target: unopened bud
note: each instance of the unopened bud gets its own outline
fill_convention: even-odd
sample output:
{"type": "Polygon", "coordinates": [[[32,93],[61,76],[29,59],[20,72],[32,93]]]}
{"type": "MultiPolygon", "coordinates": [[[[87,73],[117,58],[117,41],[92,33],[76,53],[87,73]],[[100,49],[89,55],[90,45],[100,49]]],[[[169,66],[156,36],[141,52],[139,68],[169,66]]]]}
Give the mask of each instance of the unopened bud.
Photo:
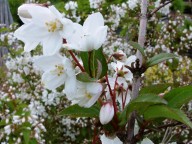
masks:
{"type": "Polygon", "coordinates": [[[126,56],[125,53],[124,53],[120,51],[121,52],[115,52],[112,56],[117,60],[121,61],[125,61],[126,60],[126,56]]]}
{"type": "Polygon", "coordinates": [[[104,104],[103,105],[100,110],[100,115],[99,116],[101,124],[104,124],[102,125],[109,123],[112,119],[114,115],[114,108],[112,102],[108,102],[104,104]]]}

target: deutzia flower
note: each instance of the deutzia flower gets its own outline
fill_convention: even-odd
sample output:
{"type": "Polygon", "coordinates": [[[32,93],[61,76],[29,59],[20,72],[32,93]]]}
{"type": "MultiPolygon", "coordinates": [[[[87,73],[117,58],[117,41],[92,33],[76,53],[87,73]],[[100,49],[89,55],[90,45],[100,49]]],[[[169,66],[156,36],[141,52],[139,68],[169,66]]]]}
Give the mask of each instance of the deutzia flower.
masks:
{"type": "Polygon", "coordinates": [[[103,144],[123,144],[123,142],[116,136],[112,138],[106,137],[106,136],[104,133],[101,137],[100,135],[100,139],[102,143],[103,144]]]}
{"type": "Polygon", "coordinates": [[[123,71],[125,73],[124,76],[126,80],[131,81],[132,81],[133,75],[131,71],[125,67],[123,66],[126,65],[131,66],[131,63],[134,62],[135,62],[136,58],[136,57],[137,56],[133,55],[131,56],[128,58],[127,58],[125,62],[123,62],[117,61],[116,63],[114,62],[111,63],[112,68],[116,71],[116,75],[119,71],[123,71]]]}
{"type": "Polygon", "coordinates": [[[146,138],[142,140],[141,144],[154,144],[150,139],[146,138]]]}
{"type": "Polygon", "coordinates": [[[37,5],[25,6],[22,5],[19,9],[19,14],[22,14],[19,16],[25,19],[24,22],[25,24],[15,31],[15,36],[20,40],[24,42],[25,44],[24,50],[28,52],[32,50],[40,43],[42,44],[43,48],[43,53],[46,55],[50,55],[56,53],[61,47],[63,42],[63,38],[66,38],[65,39],[69,36],[74,32],[73,26],[73,22],[70,20],[66,18],[65,19],[53,5],[48,8],[37,5]],[[31,19],[26,21],[26,19],[25,18],[31,19]],[[25,17],[25,13],[26,11],[26,16],[27,17],[25,17]]]}
{"type": "Polygon", "coordinates": [[[100,114],[99,117],[101,124],[104,124],[102,125],[109,123],[112,119],[114,115],[114,108],[112,102],[108,102],[104,104],[103,105],[100,110],[100,114]]]}
{"type": "Polygon", "coordinates": [[[79,106],[85,107],[89,108],[90,107],[97,101],[101,94],[103,90],[103,88],[101,84],[100,83],[92,82],[86,82],[86,83],[78,81],[77,84],[77,89],[76,94],[71,95],[67,95],[67,97],[70,101],[71,99],[73,104],[78,103],[79,106]]]}
{"type": "Polygon", "coordinates": [[[69,59],[58,54],[54,54],[56,55],[48,56],[40,56],[40,57],[35,59],[34,62],[35,65],[41,68],[44,72],[42,76],[42,82],[47,89],[53,90],[63,84],[65,84],[65,92],[68,93],[74,93],[76,89],[76,81],[75,70],[74,70],[71,62],[69,59]]]}
{"type": "Polygon", "coordinates": [[[90,51],[95,49],[96,50],[100,48],[106,39],[107,33],[107,26],[104,26],[104,20],[102,15],[100,15],[102,14],[98,12],[88,16],[88,18],[87,18],[82,26],[79,24],[74,24],[76,28],[75,32],[72,36],[67,39],[67,43],[66,47],[77,50],[82,51],[90,51]]]}

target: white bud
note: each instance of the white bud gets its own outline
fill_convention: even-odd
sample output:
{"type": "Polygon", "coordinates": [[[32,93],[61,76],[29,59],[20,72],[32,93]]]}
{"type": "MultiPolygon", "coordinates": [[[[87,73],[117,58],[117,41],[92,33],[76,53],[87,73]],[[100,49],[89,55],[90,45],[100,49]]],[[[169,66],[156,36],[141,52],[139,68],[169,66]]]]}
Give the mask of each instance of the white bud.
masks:
{"type": "Polygon", "coordinates": [[[101,107],[100,111],[100,115],[99,116],[101,124],[104,124],[102,125],[109,123],[112,119],[114,115],[114,108],[112,102],[108,102],[106,103],[101,107]]]}

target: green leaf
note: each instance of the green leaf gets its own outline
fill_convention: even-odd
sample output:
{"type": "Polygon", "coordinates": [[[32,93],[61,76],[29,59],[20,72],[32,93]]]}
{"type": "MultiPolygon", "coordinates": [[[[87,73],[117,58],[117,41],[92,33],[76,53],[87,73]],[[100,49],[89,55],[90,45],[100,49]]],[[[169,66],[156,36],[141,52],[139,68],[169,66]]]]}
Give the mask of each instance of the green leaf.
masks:
{"type": "Polygon", "coordinates": [[[89,75],[91,77],[96,78],[98,73],[98,72],[101,73],[99,77],[100,78],[101,78],[106,75],[107,71],[108,71],[108,67],[107,64],[106,59],[102,51],[102,48],[99,48],[101,49],[90,51],[92,52],[82,52],[81,51],[80,56],[83,62],[83,67],[84,65],[85,70],[89,75]],[[98,71],[102,70],[101,72],[98,71]],[[99,61],[100,63],[97,62],[99,61]]]}
{"type": "Polygon", "coordinates": [[[27,144],[28,144],[30,139],[30,135],[31,131],[29,130],[25,130],[23,131],[24,143],[27,144]]]}
{"type": "Polygon", "coordinates": [[[7,125],[6,124],[6,121],[5,120],[1,120],[0,123],[0,127],[3,126],[7,125]]]}
{"type": "Polygon", "coordinates": [[[188,117],[180,110],[178,109],[171,108],[165,105],[153,105],[155,106],[151,106],[145,111],[144,115],[144,119],[148,120],[158,118],[167,118],[176,120],[185,124],[191,128],[192,128],[192,124],[188,117]]]}
{"type": "Polygon", "coordinates": [[[185,86],[181,87],[173,89],[169,92],[164,95],[164,100],[165,98],[168,102],[168,106],[175,108],[179,108],[184,104],[190,101],[191,99],[192,101],[192,86],[185,86]]]}
{"type": "Polygon", "coordinates": [[[99,110],[100,110],[99,106],[97,106],[95,105],[89,108],[80,107],[80,106],[76,104],[71,106],[70,106],[67,108],[66,108],[60,112],[60,115],[66,116],[77,117],[92,117],[90,118],[95,117],[99,117],[99,110]]]}
{"type": "Polygon", "coordinates": [[[33,139],[30,139],[29,144],[38,144],[36,139],[35,138],[31,138],[33,139]]]}
{"type": "Polygon", "coordinates": [[[121,122],[120,125],[124,125],[128,121],[129,115],[132,113],[130,112],[136,111],[141,114],[144,113],[144,112],[149,106],[154,105],[161,104],[165,104],[163,105],[167,104],[167,101],[154,94],[144,94],[140,95],[135,99],[128,104],[125,108],[124,110],[120,115],[121,122]]]}
{"type": "Polygon", "coordinates": [[[168,87],[172,85],[173,84],[155,84],[157,85],[152,85],[142,88],[139,93],[142,94],[150,93],[157,94],[163,93],[168,87]]]}
{"type": "Polygon", "coordinates": [[[85,72],[82,72],[76,75],[77,80],[84,82],[96,82],[96,79],[92,78],[85,72]]]}
{"type": "Polygon", "coordinates": [[[146,55],[144,51],[144,48],[139,45],[138,43],[131,41],[128,43],[132,46],[134,46],[132,47],[140,51],[144,58],[146,55]]]}
{"type": "MultiPolygon", "coordinates": [[[[95,63],[98,63],[99,60],[102,66],[102,70],[101,74],[99,78],[101,78],[107,74],[108,68],[107,62],[105,56],[104,56],[102,48],[101,48],[95,51],[95,63]]],[[[98,72],[98,67],[97,70],[98,72]]]]}
{"type": "Polygon", "coordinates": [[[89,74],[90,74],[89,65],[88,60],[89,62],[89,56],[88,52],[80,52],[80,56],[82,60],[85,71],[89,74]]]}
{"type": "Polygon", "coordinates": [[[175,58],[178,57],[174,54],[170,53],[163,53],[156,55],[153,57],[147,60],[147,67],[151,67],[155,65],[157,65],[157,64],[169,59],[175,58]]]}

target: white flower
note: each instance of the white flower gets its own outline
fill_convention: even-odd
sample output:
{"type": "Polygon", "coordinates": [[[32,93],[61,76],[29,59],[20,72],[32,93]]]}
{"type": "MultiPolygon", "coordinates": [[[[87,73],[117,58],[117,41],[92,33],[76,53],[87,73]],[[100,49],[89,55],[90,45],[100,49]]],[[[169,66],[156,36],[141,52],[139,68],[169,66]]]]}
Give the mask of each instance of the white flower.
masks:
{"type": "Polygon", "coordinates": [[[53,90],[63,84],[65,84],[65,92],[67,93],[71,93],[75,92],[76,88],[76,79],[75,72],[72,65],[71,61],[69,59],[58,54],[54,54],[56,55],[48,56],[40,56],[40,57],[35,59],[34,62],[35,65],[41,68],[44,72],[42,76],[42,82],[47,89],[53,90]]]}
{"type": "Polygon", "coordinates": [[[136,58],[136,57],[137,56],[134,55],[130,56],[130,57],[126,59],[124,63],[119,61],[115,62],[117,63],[113,62],[111,64],[112,67],[116,72],[117,75],[118,71],[123,71],[125,73],[124,76],[126,80],[131,81],[132,81],[133,75],[131,71],[125,67],[125,65],[130,66],[131,66],[131,63],[134,62],[135,62],[136,58]]]}
{"type": "Polygon", "coordinates": [[[82,26],[79,24],[74,24],[76,28],[74,35],[73,35],[67,39],[67,46],[71,49],[73,49],[81,51],[90,51],[95,49],[96,50],[100,48],[106,39],[107,33],[107,26],[104,26],[104,20],[102,15],[100,15],[102,14],[98,12],[96,13],[89,15],[82,26]]]}
{"type": "Polygon", "coordinates": [[[76,10],[78,6],[77,3],[78,2],[69,1],[69,2],[65,4],[65,9],[68,10],[76,10]]]}
{"type": "Polygon", "coordinates": [[[119,138],[115,136],[114,138],[105,137],[107,136],[104,134],[101,136],[100,135],[100,139],[102,143],[103,144],[123,144],[122,140],[121,142],[119,138]]]}
{"type": "MultiPolygon", "coordinates": [[[[24,50],[28,52],[32,50],[40,43],[42,44],[43,48],[43,53],[46,55],[50,55],[56,53],[61,47],[63,42],[63,38],[66,38],[71,35],[74,31],[73,27],[73,23],[70,19],[64,18],[54,6],[51,6],[48,8],[36,5],[32,5],[28,7],[27,12],[27,16],[31,16],[30,20],[26,22],[24,19],[25,24],[15,31],[15,35],[18,39],[22,40],[25,44],[24,50]]],[[[23,14],[19,16],[23,18],[23,14]]],[[[20,6],[23,7],[25,6],[20,6]]]]}
{"type": "Polygon", "coordinates": [[[140,143],[143,144],[154,144],[150,139],[147,138],[143,139],[144,140],[140,143]]]}
{"type": "Polygon", "coordinates": [[[128,0],[128,2],[127,2],[129,6],[129,7],[132,11],[136,6],[137,8],[137,6],[139,2],[139,0],[128,0]]]}
{"type": "Polygon", "coordinates": [[[108,102],[104,104],[103,104],[100,110],[100,114],[99,117],[101,124],[104,124],[102,125],[109,123],[112,119],[114,115],[114,108],[112,102],[108,102]]]}
{"type": "Polygon", "coordinates": [[[11,132],[11,125],[8,125],[4,127],[4,130],[7,135],[9,135],[11,132]]]}
{"type": "Polygon", "coordinates": [[[88,82],[87,83],[79,82],[78,80],[77,85],[77,89],[76,94],[70,95],[72,94],[67,95],[68,99],[73,101],[71,102],[74,103],[78,103],[79,106],[85,107],[89,108],[90,107],[97,101],[103,90],[103,88],[101,84],[100,83],[88,82]]]}

